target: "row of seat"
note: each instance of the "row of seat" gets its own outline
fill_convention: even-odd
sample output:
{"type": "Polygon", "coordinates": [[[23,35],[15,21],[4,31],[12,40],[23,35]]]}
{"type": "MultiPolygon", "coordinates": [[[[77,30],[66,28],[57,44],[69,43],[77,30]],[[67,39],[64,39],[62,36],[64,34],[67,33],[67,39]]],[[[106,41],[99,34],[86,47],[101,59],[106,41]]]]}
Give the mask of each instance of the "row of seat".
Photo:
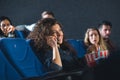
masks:
{"type": "MultiPolygon", "coordinates": [[[[50,75],[52,74],[56,74],[51,72],[47,73],[44,70],[43,64],[42,66],[41,62],[37,59],[37,57],[32,50],[29,44],[29,40],[27,40],[19,38],[1,38],[0,41],[0,70],[1,68],[0,73],[0,80],[14,80],[25,79],[35,77],[39,77],[40,80],[44,79],[45,80],[50,79],[48,78],[53,77],[55,77],[50,75]]],[[[79,57],[83,57],[85,53],[84,46],[83,47],[83,42],[82,40],[68,39],[67,41],[74,47],[79,54],[78,55],[79,57]]]]}

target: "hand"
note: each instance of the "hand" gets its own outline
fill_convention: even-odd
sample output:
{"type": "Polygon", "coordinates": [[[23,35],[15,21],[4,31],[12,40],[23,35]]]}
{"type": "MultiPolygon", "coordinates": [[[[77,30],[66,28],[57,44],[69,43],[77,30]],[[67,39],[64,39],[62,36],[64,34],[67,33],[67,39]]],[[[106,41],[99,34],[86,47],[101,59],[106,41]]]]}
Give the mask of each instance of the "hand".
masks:
{"type": "Polygon", "coordinates": [[[57,47],[57,41],[56,37],[52,36],[48,36],[47,38],[46,36],[47,42],[47,44],[53,48],[53,47],[57,47]]]}
{"type": "Polygon", "coordinates": [[[13,32],[15,29],[15,27],[11,25],[7,28],[7,33],[13,32]]]}

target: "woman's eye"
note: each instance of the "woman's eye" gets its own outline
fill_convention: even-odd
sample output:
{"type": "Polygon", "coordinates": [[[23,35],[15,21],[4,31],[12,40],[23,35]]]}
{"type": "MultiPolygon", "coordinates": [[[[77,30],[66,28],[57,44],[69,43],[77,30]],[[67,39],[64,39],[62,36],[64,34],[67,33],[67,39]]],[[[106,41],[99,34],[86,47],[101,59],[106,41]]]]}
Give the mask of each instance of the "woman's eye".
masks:
{"type": "Polygon", "coordinates": [[[57,31],[53,31],[52,34],[55,34],[56,32],[57,31]]]}
{"type": "Polygon", "coordinates": [[[10,26],[10,24],[7,24],[7,26],[10,26]]]}
{"type": "Polygon", "coordinates": [[[7,25],[3,24],[2,27],[5,27],[7,25]]]}
{"type": "Polygon", "coordinates": [[[2,24],[2,27],[9,26],[11,25],[9,24],[2,24]]]}

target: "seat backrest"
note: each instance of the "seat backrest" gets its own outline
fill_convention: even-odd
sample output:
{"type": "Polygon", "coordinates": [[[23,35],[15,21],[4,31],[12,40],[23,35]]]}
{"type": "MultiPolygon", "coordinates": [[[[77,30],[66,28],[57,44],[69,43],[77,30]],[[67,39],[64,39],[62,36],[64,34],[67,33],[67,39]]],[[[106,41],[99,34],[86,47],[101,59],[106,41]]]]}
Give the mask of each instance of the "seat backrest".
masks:
{"type": "Polygon", "coordinates": [[[16,34],[17,38],[21,38],[24,39],[25,37],[22,31],[16,30],[16,34]]]}
{"type": "Polygon", "coordinates": [[[28,25],[20,25],[16,26],[16,29],[18,33],[18,35],[20,38],[24,38],[24,39],[29,35],[30,31],[29,32],[28,28],[25,27],[28,25]]]}
{"type": "Polygon", "coordinates": [[[0,80],[20,80],[22,77],[22,75],[20,75],[8,61],[5,56],[3,52],[0,50],[0,80]]]}
{"type": "Polygon", "coordinates": [[[16,38],[12,39],[14,38],[3,38],[5,39],[1,39],[0,42],[1,45],[0,46],[1,50],[5,55],[9,61],[14,67],[14,68],[24,76],[24,78],[30,77],[41,76],[43,75],[44,71],[43,67],[39,60],[38,60],[36,56],[32,50],[28,43],[27,44],[25,39],[16,38]]]}
{"type": "Polygon", "coordinates": [[[76,51],[79,58],[80,57],[81,58],[85,55],[86,51],[85,46],[83,40],[70,39],[67,39],[67,40],[73,47],[76,51]]]}

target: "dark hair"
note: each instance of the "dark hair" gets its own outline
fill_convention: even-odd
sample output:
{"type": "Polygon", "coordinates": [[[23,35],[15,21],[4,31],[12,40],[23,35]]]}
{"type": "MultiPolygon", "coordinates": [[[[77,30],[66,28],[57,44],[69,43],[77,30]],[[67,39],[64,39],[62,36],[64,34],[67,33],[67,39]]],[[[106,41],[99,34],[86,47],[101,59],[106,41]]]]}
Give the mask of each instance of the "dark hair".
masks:
{"type": "Polygon", "coordinates": [[[1,21],[6,20],[8,20],[10,22],[11,26],[12,24],[11,20],[7,17],[5,16],[1,16],[0,19],[0,24],[1,22],[1,21]]]}
{"type": "MultiPolygon", "coordinates": [[[[11,26],[12,24],[11,20],[7,17],[5,16],[1,16],[0,19],[0,23],[4,20],[8,20],[10,22],[11,26]]],[[[4,34],[0,28],[0,35],[4,35],[4,34]]],[[[1,26],[0,25],[0,27],[1,27],[1,26]]]]}
{"type": "Polygon", "coordinates": [[[47,14],[52,16],[55,17],[53,12],[51,11],[43,11],[41,15],[42,16],[47,14]]]}
{"type": "Polygon", "coordinates": [[[106,25],[110,26],[111,29],[112,27],[112,23],[110,21],[104,20],[102,22],[101,21],[99,25],[98,23],[98,27],[99,29],[102,28],[102,25],[106,25]]]}

